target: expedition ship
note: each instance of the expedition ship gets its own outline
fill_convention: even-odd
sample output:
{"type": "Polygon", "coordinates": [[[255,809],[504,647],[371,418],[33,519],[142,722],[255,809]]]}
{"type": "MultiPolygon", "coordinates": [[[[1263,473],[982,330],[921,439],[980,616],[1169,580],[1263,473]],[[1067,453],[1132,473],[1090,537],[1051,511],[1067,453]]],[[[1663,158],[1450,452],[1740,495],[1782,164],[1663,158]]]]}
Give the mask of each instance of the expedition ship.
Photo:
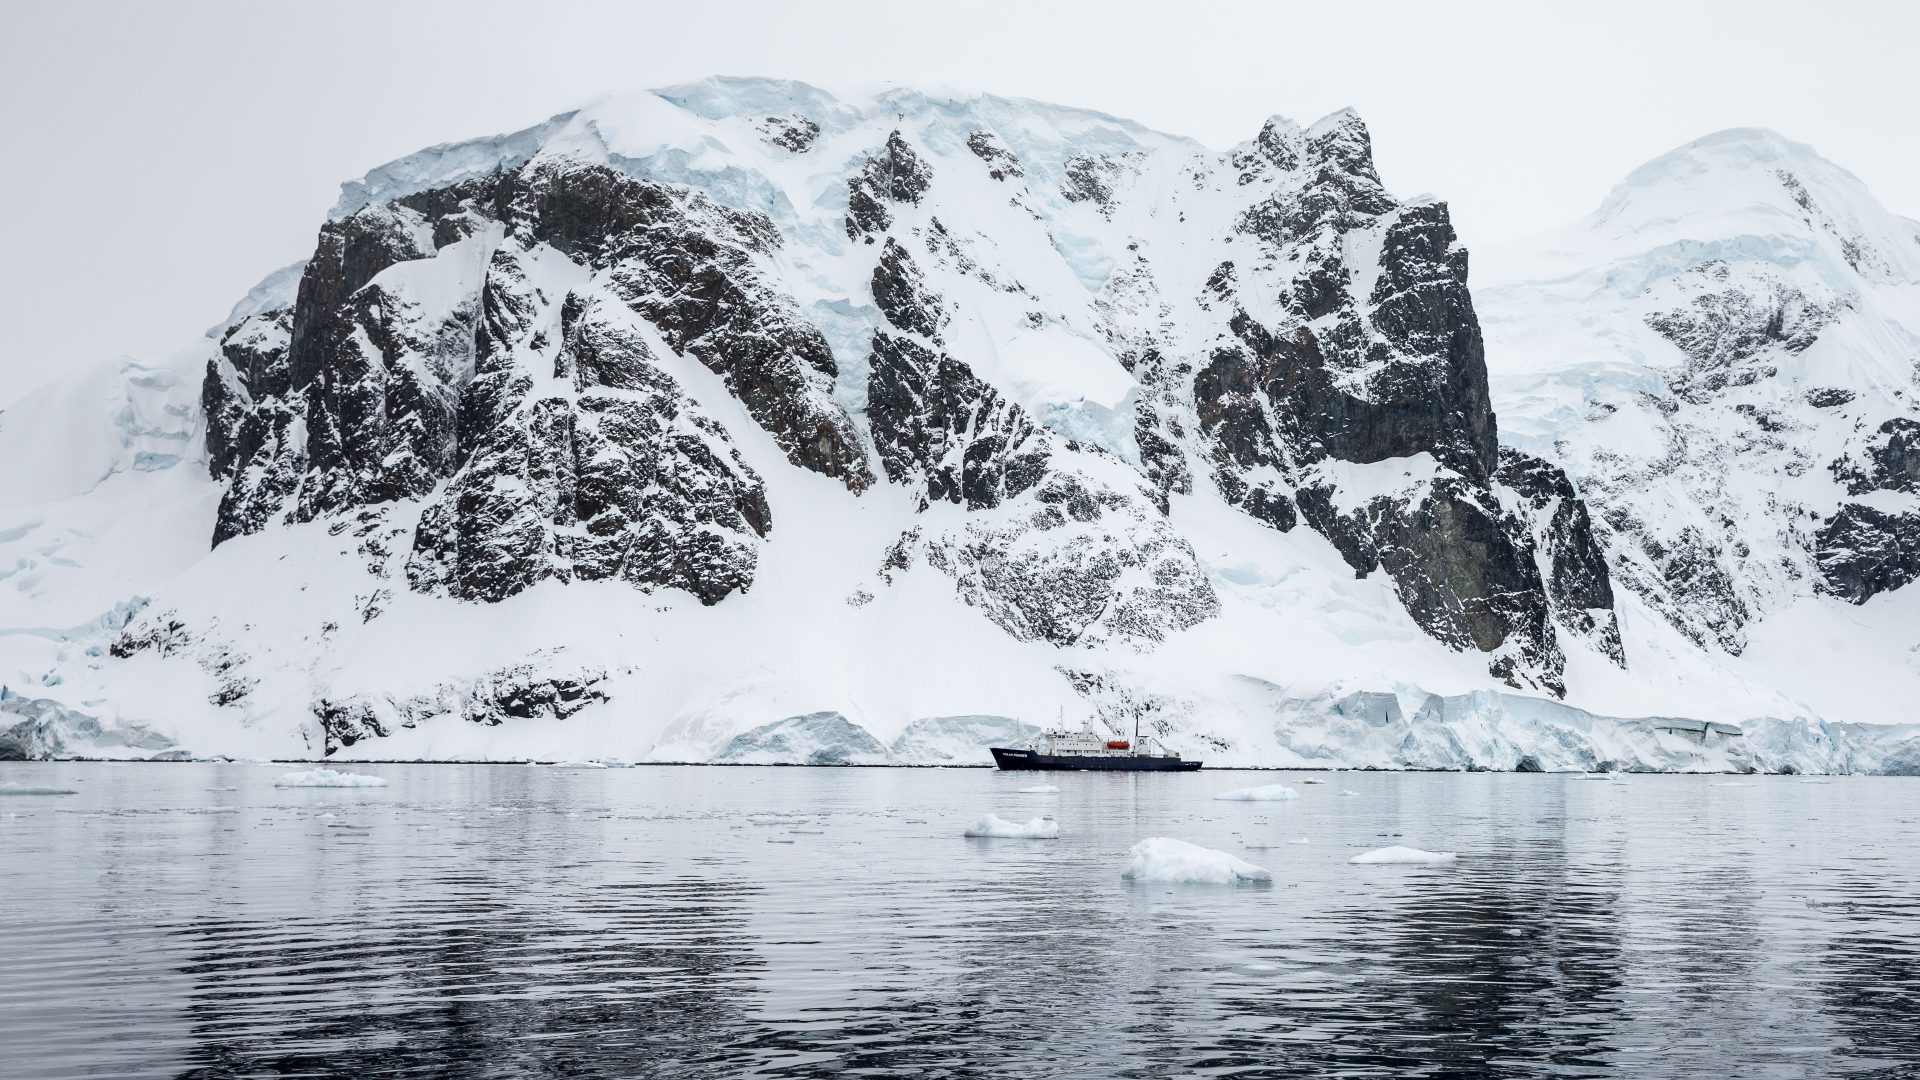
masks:
{"type": "Polygon", "coordinates": [[[1090,723],[1077,732],[1056,729],[1047,731],[1029,747],[990,747],[990,752],[1000,770],[1062,771],[1067,770],[1103,771],[1195,771],[1201,768],[1201,761],[1185,761],[1175,752],[1152,753],[1148,744],[1154,740],[1140,738],[1137,728],[1133,739],[1107,738],[1093,731],[1090,723]]]}

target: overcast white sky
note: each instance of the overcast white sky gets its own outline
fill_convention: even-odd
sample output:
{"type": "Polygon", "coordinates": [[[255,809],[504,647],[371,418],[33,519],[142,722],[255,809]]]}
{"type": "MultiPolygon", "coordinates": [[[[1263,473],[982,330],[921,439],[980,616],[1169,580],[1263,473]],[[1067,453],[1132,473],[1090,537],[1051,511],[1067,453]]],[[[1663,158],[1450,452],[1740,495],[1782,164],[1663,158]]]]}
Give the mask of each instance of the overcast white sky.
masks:
{"type": "Polygon", "coordinates": [[[1274,112],[1304,121],[1352,105],[1370,123],[1382,178],[1399,195],[1433,192],[1452,202],[1457,227],[1471,248],[1539,232],[1589,211],[1630,168],[1696,136],[1733,125],[1772,126],[1854,171],[1895,211],[1920,216],[1920,83],[1913,74],[1920,4],[1697,2],[1264,4],[1132,3],[679,2],[659,4],[448,2],[128,3],[9,1],[0,47],[0,404],[76,365],[121,354],[157,355],[192,341],[267,271],[304,257],[341,181],[428,144],[522,127],[604,91],[669,84],[715,73],[791,77],[835,87],[895,82],[985,90],[1101,109],[1223,148],[1250,136],[1274,112]]]}

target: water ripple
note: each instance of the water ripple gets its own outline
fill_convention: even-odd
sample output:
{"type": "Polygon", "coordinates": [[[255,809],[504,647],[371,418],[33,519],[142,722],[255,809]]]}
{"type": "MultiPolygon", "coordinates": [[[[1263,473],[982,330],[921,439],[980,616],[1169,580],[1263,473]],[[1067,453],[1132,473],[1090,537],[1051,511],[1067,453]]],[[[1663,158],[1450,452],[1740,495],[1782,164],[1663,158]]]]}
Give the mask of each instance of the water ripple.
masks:
{"type": "Polygon", "coordinates": [[[1719,792],[1707,778],[1637,778],[1632,785],[1575,784],[1561,777],[1351,774],[1283,806],[1220,808],[1209,796],[1235,777],[1065,777],[1044,801],[1019,792],[1017,778],[980,770],[630,769],[380,766],[386,789],[276,791],[273,770],[239,765],[69,765],[0,765],[0,778],[78,791],[0,821],[0,893],[10,934],[0,978],[0,1074],[11,1076],[1159,1077],[1164,1076],[1906,1076],[1920,1072],[1920,784],[1864,779],[1814,786],[1758,777],[1755,791],[1719,792]],[[1267,889],[1130,885],[1117,875],[1129,845],[1147,835],[1175,836],[1242,855],[1275,872],[1267,889]],[[963,826],[986,812],[1060,819],[1058,841],[961,839],[963,826]],[[1392,843],[1460,851],[1458,863],[1430,867],[1348,865],[1355,852],[1392,843]]]}

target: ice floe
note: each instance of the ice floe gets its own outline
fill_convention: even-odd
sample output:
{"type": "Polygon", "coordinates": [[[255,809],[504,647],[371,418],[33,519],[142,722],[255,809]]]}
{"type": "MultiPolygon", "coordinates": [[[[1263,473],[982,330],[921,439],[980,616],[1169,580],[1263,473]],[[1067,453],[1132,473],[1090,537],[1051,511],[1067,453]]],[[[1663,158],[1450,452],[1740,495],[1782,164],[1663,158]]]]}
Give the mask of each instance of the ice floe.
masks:
{"type": "Polygon", "coordinates": [[[1154,837],[1135,843],[1121,876],[1132,881],[1201,884],[1233,884],[1267,882],[1272,878],[1268,871],[1224,852],[1172,838],[1154,837]]]}
{"type": "Polygon", "coordinates": [[[68,795],[78,793],[73,789],[42,786],[24,785],[10,782],[0,784],[0,796],[68,795]]]}
{"type": "Polygon", "coordinates": [[[275,780],[274,787],[354,788],[365,787],[384,787],[388,782],[383,778],[369,775],[335,771],[322,768],[307,771],[287,773],[275,780]]]}
{"type": "Polygon", "coordinates": [[[1042,785],[1027,787],[1018,789],[1019,793],[1034,794],[1057,793],[1060,789],[1055,785],[1042,785]]]}
{"type": "Polygon", "coordinates": [[[1452,852],[1437,852],[1396,845],[1369,851],[1351,858],[1349,862],[1355,864],[1432,864],[1454,862],[1458,856],[1452,852]]]}
{"type": "Polygon", "coordinates": [[[1214,795],[1214,800],[1255,802],[1291,800],[1298,798],[1298,791],[1281,784],[1229,790],[1214,795]]]}
{"type": "Polygon", "coordinates": [[[1009,821],[989,812],[964,832],[966,837],[982,837],[1040,839],[1057,839],[1059,835],[1058,823],[1051,819],[1037,817],[1023,823],[1009,821]]]}

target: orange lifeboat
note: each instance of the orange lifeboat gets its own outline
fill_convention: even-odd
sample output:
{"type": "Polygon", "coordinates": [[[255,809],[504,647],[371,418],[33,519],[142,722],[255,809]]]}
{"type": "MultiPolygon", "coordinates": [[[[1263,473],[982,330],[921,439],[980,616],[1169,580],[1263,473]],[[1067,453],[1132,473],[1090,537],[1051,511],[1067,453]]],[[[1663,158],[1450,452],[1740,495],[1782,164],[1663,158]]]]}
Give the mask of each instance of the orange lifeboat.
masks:
{"type": "Polygon", "coordinates": [[[1123,739],[1106,740],[1105,747],[1109,750],[1125,750],[1130,749],[1130,741],[1123,739]]]}

